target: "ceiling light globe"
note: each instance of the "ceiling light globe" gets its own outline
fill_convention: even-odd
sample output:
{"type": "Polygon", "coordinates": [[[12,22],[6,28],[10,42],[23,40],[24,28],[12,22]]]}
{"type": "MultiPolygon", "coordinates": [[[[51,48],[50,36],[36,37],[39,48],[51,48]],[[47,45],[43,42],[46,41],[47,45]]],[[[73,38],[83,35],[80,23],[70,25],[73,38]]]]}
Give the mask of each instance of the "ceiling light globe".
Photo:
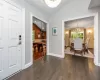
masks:
{"type": "Polygon", "coordinates": [[[54,8],[58,6],[61,2],[61,0],[44,0],[45,2],[49,7],[54,8]]]}

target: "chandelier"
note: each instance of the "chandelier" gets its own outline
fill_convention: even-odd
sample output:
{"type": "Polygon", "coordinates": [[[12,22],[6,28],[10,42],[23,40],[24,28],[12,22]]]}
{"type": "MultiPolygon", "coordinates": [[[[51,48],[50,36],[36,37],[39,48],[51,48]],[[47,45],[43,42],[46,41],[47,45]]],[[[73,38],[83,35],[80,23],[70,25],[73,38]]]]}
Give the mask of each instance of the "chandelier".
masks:
{"type": "Polygon", "coordinates": [[[61,0],[44,0],[45,2],[49,7],[54,8],[58,6],[61,2],[61,0]]]}

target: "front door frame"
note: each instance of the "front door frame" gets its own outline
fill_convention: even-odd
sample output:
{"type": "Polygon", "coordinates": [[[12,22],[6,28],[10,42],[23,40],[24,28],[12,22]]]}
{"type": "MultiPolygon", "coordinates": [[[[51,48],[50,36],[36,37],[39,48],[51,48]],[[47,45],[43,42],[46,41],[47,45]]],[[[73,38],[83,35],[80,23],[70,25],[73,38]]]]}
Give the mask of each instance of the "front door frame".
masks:
{"type": "Polygon", "coordinates": [[[32,35],[32,31],[33,21],[33,17],[35,17],[44,22],[47,24],[46,31],[47,31],[46,35],[47,34],[46,36],[47,40],[46,38],[47,42],[46,44],[48,45],[46,45],[47,49],[47,54],[46,55],[50,54],[49,53],[49,23],[45,20],[31,13],[30,12],[31,17],[30,15],[31,22],[31,26],[30,24],[31,28],[30,27],[31,31],[30,33],[31,37],[31,57],[30,55],[31,59],[31,63],[33,64],[33,59],[34,61],[33,56],[33,50],[32,52],[33,48],[32,50],[33,46],[32,35]]]}
{"type": "Polygon", "coordinates": [[[64,48],[64,33],[65,35],[64,30],[65,30],[65,26],[64,26],[66,21],[74,20],[84,18],[93,16],[94,18],[94,37],[95,41],[94,42],[94,64],[98,66],[99,66],[98,57],[98,26],[99,28],[98,23],[98,12],[96,13],[91,14],[78,17],[72,18],[70,18],[66,20],[62,20],[62,53],[63,59],[65,57],[64,48]]]}

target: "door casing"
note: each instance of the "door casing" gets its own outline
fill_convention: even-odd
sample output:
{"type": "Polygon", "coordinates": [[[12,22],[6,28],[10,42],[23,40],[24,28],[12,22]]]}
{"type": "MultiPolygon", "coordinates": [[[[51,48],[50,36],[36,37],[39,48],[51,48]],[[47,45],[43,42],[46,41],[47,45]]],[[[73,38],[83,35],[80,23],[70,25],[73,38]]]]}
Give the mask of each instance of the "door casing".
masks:
{"type": "Polygon", "coordinates": [[[82,16],[71,18],[64,20],[62,20],[62,55],[60,55],[64,58],[65,57],[64,48],[64,32],[65,28],[64,27],[64,23],[67,21],[74,20],[78,19],[85,18],[93,16],[94,18],[94,64],[98,66],[100,66],[99,62],[98,61],[98,26],[99,28],[98,23],[98,12],[94,13],[82,16]]]}
{"type": "Polygon", "coordinates": [[[48,25],[46,27],[47,35],[46,34],[47,42],[46,44],[48,45],[46,45],[47,49],[47,55],[49,55],[49,23],[45,20],[38,17],[32,13],[30,13],[30,17],[31,23],[30,22],[31,26],[30,24],[31,29],[30,27],[31,31],[30,29],[31,33],[30,31],[31,38],[31,57],[30,55],[31,59],[30,65],[31,63],[31,65],[34,64],[33,61],[33,54],[32,49],[33,45],[32,44],[33,44],[32,37],[32,29],[33,21],[33,17],[35,17],[44,22],[48,25]]]}

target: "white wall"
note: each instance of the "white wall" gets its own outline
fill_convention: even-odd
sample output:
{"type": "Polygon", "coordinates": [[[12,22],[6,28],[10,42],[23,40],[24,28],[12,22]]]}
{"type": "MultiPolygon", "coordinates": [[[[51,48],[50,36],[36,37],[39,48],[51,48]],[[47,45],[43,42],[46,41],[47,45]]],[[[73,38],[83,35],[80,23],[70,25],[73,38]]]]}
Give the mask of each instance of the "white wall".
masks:
{"type": "Polygon", "coordinates": [[[62,35],[63,37],[62,30],[62,20],[67,20],[67,19],[79,17],[89,15],[95,12],[97,12],[98,9],[94,10],[96,9],[90,10],[88,10],[88,5],[89,7],[90,0],[76,0],[72,1],[68,4],[65,6],[58,12],[49,20],[49,25],[50,23],[49,27],[50,25],[49,30],[50,30],[49,33],[50,31],[49,37],[50,41],[49,39],[50,46],[48,47],[50,47],[49,51],[51,52],[49,53],[54,53],[54,55],[62,55],[63,51],[62,53],[63,50],[62,45],[63,40],[62,42],[62,35]],[[57,27],[58,29],[58,36],[52,36],[52,27],[57,27]]]}

